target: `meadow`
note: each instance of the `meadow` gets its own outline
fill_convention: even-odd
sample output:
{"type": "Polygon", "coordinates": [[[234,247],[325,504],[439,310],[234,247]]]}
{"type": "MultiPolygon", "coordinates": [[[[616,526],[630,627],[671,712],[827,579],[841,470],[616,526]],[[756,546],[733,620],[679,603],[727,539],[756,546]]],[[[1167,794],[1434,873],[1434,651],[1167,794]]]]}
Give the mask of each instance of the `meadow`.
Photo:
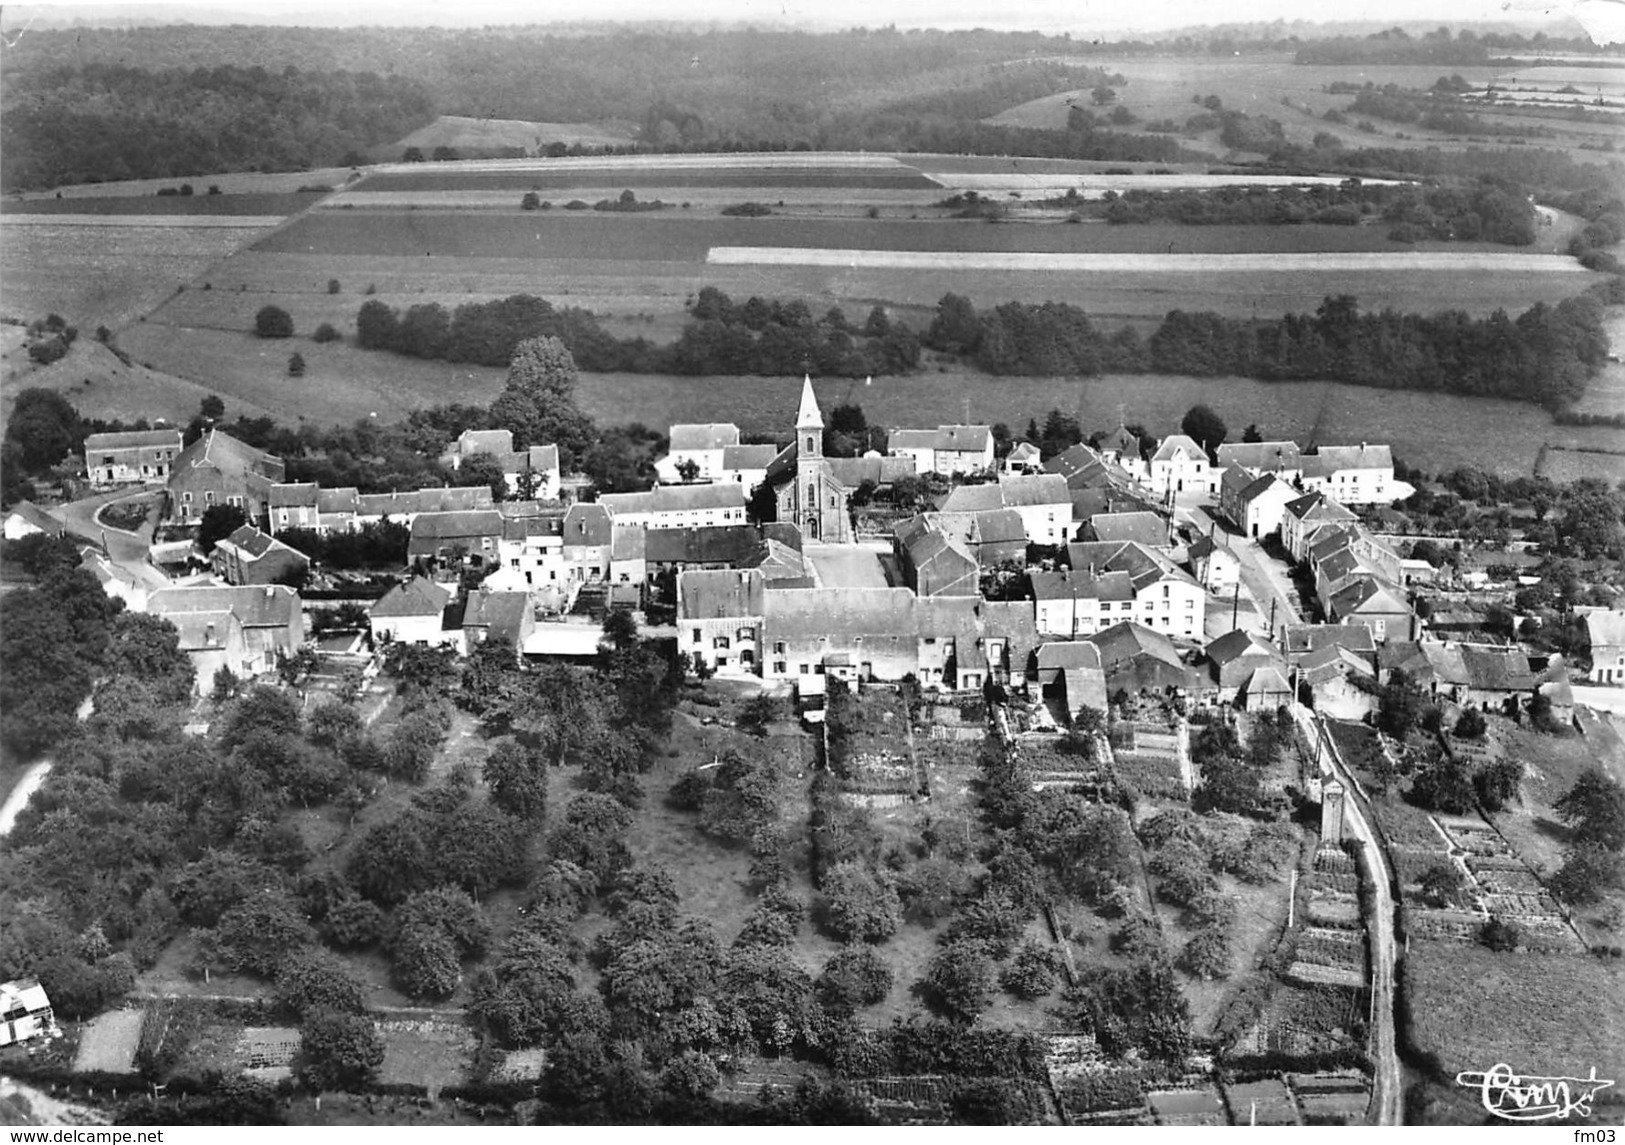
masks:
{"type": "Polygon", "coordinates": [[[319,192],[245,192],[236,194],[144,195],[75,196],[60,198],[0,199],[0,216],[37,215],[177,216],[192,217],[285,216],[298,213],[318,201],[319,192]]]}

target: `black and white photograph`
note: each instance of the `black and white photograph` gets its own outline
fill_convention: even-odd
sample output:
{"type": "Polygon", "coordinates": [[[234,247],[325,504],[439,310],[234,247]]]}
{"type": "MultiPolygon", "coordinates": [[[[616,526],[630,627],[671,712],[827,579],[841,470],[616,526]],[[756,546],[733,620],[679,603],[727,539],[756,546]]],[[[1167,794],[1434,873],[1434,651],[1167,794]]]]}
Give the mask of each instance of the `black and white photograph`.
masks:
{"type": "Polygon", "coordinates": [[[1625,1106],[1625,0],[1231,0],[607,0],[39,2],[0,8],[0,1121],[10,1145],[206,1145],[227,1125],[340,1134],[548,1127],[594,1141],[618,1127],[993,1127],[1171,1134],[1193,1127],[1547,1127],[1577,1145],[1615,1145],[1625,1106]]]}

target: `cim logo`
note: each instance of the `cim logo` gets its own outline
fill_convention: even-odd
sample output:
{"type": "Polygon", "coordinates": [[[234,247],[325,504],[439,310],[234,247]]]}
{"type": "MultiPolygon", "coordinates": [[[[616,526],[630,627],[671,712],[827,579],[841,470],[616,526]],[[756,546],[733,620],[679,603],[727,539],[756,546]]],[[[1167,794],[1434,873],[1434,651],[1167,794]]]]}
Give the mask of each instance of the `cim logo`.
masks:
{"type": "Polygon", "coordinates": [[[1479,1090],[1484,1109],[1494,1116],[1514,1122],[1530,1122],[1564,1119],[1572,1115],[1587,1116],[1591,1113],[1591,1101],[1598,1092],[1615,1084],[1614,1080],[1597,1078],[1594,1065],[1588,1078],[1533,1076],[1518,1075],[1506,1063],[1498,1063],[1486,1072],[1463,1072],[1456,1075],[1457,1084],[1479,1090]]]}

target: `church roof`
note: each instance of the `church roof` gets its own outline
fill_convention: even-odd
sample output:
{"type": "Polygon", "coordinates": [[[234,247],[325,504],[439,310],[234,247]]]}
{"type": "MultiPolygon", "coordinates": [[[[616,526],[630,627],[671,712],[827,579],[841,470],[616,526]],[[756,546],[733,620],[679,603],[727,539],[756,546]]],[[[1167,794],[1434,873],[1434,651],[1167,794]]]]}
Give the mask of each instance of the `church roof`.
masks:
{"type": "Polygon", "coordinates": [[[824,425],[809,375],[804,375],[804,384],[796,424],[797,429],[810,428],[822,428],[824,425]]]}

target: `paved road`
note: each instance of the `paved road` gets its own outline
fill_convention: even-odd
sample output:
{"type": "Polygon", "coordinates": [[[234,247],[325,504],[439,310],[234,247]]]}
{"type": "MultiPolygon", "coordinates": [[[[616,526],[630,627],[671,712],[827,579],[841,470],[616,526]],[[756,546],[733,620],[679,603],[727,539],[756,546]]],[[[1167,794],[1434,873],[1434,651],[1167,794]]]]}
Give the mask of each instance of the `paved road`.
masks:
{"type": "Polygon", "coordinates": [[[1211,530],[1216,537],[1222,537],[1239,559],[1241,582],[1257,608],[1256,632],[1273,640],[1282,625],[1302,623],[1288,572],[1280,562],[1270,557],[1257,542],[1229,532],[1217,516],[1217,510],[1206,506],[1190,509],[1176,508],[1176,517],[1204,535],[1211,530]],[[1273,603],[1276,630],[1269,628],[1273,603]]]}
{"type": "Polygon", "coordinates": [[[110,559],[120,565],[140,565],[146,561],[149,548],[149,537],[103,525],[95,517],[95,512],[104,505],[143,495],[145,490],[107,492],[61,506],[54,511],[68,526],[71,531],[91,541],[105,544],[110,559]]]}
{"type": "Polygon", "coordinates": [[[1323,757],[1350,794],[1344,800],[1346,829],[1362,844],[1373,879],[1374,932],[1371,936],[1371,988],[1373,1003],[1370,1051],[1374,1062],[1373,1086],[1367,1122],[1379,1125],[1402,1125],[1403,1082],[1395,1042],[1395,905],[1392,897],[1390,868],[1377,837],[1354,796],[1355,784],[1334,742],[1317,720],[1315,729],[1326,751],[1323,757]]]}

